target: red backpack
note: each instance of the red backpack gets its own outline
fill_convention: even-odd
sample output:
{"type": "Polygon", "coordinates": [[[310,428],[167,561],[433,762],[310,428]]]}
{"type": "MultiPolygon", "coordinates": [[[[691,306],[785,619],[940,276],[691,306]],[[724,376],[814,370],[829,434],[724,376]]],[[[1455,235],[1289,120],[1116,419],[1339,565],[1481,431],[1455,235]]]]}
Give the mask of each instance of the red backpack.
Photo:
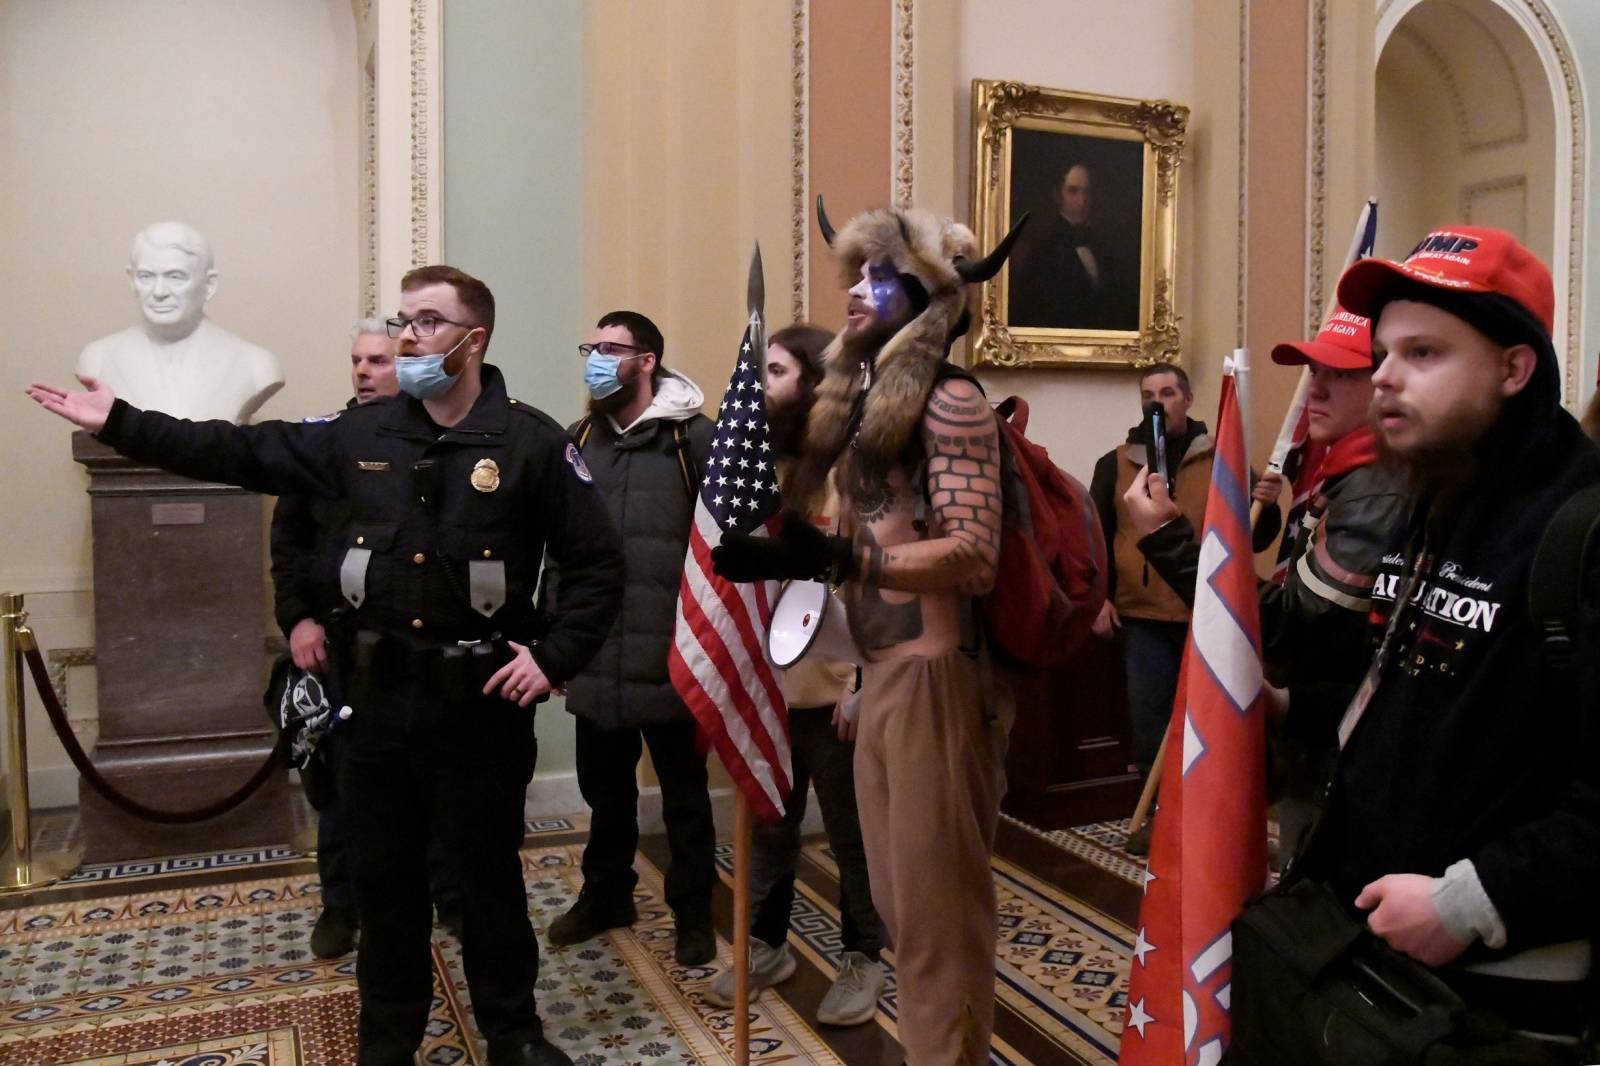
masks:
{"type": "MultiPolygon", "coordinates": [[[[1001,447],[1003,517],[996,585],[979,603],[987,634],[1006,660],[1023,668],[1047,669],[1063,665],[1084,642],[1107,596],[1107,554],[1103,531],[1092,500],[1084,485],[1051,462],[1046,449],[1026,437],[1030,407],[1021,397],[1011,396],[994,406],[1001,447]]],[[[981,383],[962,369],[944,363],[938,378],[962,377],[982,389],[981,383]]]]}
{"type": "Polygon", "coordinates": [[[994,589],[980,602],[988,633],[1005,656],[1021,666],[1045,669],[1062,665],[1083,644],[1107,596],[1107,553],[1101,523],[1085,485],[1051,463],[1046,449],[1026,438],[1029,408],[1021,397],[1011,396],[994,407],[1001,439],[1004,512],[998,568],[994,589]]]}

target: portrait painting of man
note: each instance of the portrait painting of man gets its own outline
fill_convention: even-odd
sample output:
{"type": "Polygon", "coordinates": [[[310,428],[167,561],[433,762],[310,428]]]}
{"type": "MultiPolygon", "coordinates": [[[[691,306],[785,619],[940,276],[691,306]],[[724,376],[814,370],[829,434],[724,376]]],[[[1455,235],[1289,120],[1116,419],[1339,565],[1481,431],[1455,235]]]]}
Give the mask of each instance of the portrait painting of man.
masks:
{"type": "Polygon", "coordinates": [[[1013,329],[1053,329],[1136,332],[1140,327],[1141,232],[1144,186],[1144,142],[1046,130],[1018,128],[1013,131],[1009,197],[1011,223],[1030,211],[1032,217],[1010,262],[1006,325],[1013,329]]]}

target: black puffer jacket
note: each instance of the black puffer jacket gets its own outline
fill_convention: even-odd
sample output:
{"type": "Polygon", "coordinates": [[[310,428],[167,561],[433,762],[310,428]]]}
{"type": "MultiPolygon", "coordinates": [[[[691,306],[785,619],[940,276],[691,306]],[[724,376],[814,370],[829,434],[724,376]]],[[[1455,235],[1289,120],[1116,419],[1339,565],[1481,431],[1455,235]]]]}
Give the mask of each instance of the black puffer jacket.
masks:
{"type": "MultiPolygon", "coordinates": [[[[623,605],[602,648],[567,688],[567,709],[607,729],[687,718],[689,712],[670,683],[666,659],[674,633],[677,600],[695,502],[689,485],[698,486],[716,434],[714,423],[699,412],[704,394],[684,376],[669,371],[658,386],[656,400],[639,421],[620,434],[609,417],[595,417],[572,428],[583,437],[582,453],[623,541],[625,557],[623,605]]],[[[554,597],[559,598],[559,573],[549,583],[554,597]]]]}

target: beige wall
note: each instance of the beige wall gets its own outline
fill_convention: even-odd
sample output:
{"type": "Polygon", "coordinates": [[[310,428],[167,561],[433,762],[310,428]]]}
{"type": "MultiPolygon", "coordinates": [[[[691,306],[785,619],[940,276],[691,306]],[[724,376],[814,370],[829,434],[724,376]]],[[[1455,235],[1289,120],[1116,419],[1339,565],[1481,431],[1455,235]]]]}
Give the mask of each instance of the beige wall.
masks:
{"type": "Polygon", "coordinates": [[[713,411],[727,382],[745,316],[745,282],[752,245],[759,239],[764,254],[768,316],[775,327],[786,320],[791,272],[789,249],[789,20],[787,4],[710,0],[693,5],[693,17],[684,17],[687,4],[596,0],[585,5],[584,302],[587,322],[617,307],[637,310],[655,320],[666,338],[666,363],[698,381],[713,411]]]}
{"type": "MultiPolygon", "coordinates": [[[[1164,98],[1195,106],[1196,5],[1188,0],[1130,0],[1114,4],[1080,0],[963,0],[955,6],[953,62],[941,86],[934,68],[919,71],[918,93],[938,93],[944,99],[953,152],[943,162],[953,196],[942,204],[930,198],[944,183],[936,173],[921,193],[926,166],[918,174],[920,205],[970,218],[971,146],[970,86],[973,78],[1011,79],[1057,88],[1142,98],[1164,98]]],[[[1137,373],[1128,371],[1016,370],[981,374],[993,400],[1014,392],[1027,397],[1035,413],[1029,435],[1048,448],[1056,464],[1087,482],[1096,458],[1124,438],[1127,427],[1138,420],[1137,373]]],[[[1180,171],[1177,301],[1184,319],[1183,358],[1198,387],[1197,413],[1215,408],[1217,365],[1232,346],[1232,315],[1202,315],[1195,305],[1194,236],[1197,192],[1194,153],[1189,152],[1180,171]]],[[[919,153],[918,162],[937,167],[938,162],[919,153]]],[[[919,33],[936,31],[938,24],[932,20],[919,33]]],[[[1225,298],[1230,309],[1233,297],[1230,285],[1225,298]]]]}
{"type": "MultiPolygon", "coordinates": [[[[8,293],[5,351],[0,366],[0,451],[10,458],[0,475],[0,587],[26,592],[36,630],[47,648],[92,644],[87,480],[70,458],[67,427],[34,408],[21,391],[32,378],[67,382],[83,344],[139,320],[123,273],[132,236],[149,222],[175,217],[198,226],[212,241],[222,282],[209,310],[219,323],[278,355],[288,383],[262,414],[297,417],[336,407],[347,395],[345,336],[356,312],[356,84],[353,17],[348,0],[275,0],[270,4],[0,0],[0,225],[8,250],[0,260],[0,288],[8,293]]],[[[76,796],[41,717],[33,725],[37,802],[47,806],[76,796]]],[[[93,695],[81,676],[71,683],[76,713],[93,695]]]]}

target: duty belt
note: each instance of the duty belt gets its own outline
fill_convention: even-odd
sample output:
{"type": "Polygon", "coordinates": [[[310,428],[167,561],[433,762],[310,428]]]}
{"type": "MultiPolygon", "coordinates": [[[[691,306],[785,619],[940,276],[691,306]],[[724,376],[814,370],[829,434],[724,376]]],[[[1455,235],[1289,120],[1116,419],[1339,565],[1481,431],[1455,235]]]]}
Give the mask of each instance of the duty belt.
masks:
{"type": "Polygon", "coordinates": [[[363,695],[375,686],[386,687],[405,682],[420,684],[436,695],[451,700],[483,699],[483,689],[495,672],[511,660],[513,653],[507,641],[497,638],[446,644],[421,642],[369,629],[360,629],[354,633],[353,660],[358,682],[363,695]]]}

